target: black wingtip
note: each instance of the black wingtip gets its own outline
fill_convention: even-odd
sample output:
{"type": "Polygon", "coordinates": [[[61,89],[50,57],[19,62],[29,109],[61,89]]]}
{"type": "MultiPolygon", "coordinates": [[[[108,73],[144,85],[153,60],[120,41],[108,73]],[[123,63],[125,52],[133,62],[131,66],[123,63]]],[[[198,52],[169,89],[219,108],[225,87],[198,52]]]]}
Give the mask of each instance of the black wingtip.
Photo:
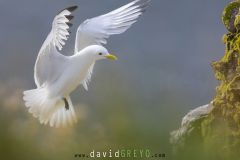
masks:
{"type": "Polygon", "coordinates": [[[66,24],[70,27],[72,27],[73,24],[69,22],[66,22],[66,24]]]}
{"type": "Polygon", "coordinates": [[[76,5],[68,7],[65,9],[69,11],[72,12],[78,8],[78,6],[76,5]]]}
{"type": "Polygon", "coordinates": [[[66,15],[65,17],[70,21],[75,17],[72,15],[66,15]]]}
{"type": "Polygon", "coordinates": [[[60,13],[65,10],[67,10],[71,12],[72,12],[78,8],[79,7],[75,5],[73,6],[72,6],[65,8],[58,12],[60,13]]]}

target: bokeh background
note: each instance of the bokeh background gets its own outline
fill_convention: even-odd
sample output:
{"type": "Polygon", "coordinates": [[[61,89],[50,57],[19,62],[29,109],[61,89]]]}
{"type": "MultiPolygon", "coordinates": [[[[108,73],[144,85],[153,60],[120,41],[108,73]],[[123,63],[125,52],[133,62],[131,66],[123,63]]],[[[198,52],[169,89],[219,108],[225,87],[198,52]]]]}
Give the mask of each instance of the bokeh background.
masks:
{"type": "Polygon", "coordinates": [[[215,79],[210,64],[213,60],[218,60],[224,53],[224,46],[221,41],[221,37],[226,31],[221,21],[221,16],[224,6],[231,0],[200,0],[152,0],[148,9],[135,25],[124,34],[110,37],[107,48],[118,56],[119,60],[115,62],[103,61],[96,63],[93,76],[87,93],[81,86],[71,97],[78,111],[79,121],[75,126],[65,129],[57,129],[42,125],[27,112],[22,100],[22,91],[34,88],[33,69],[36,57],[41,46],[51,28],[52,21],[57,12],[69,5],[79,5],[78,11],[74,12],[75,17],[73,21],[72,34],[62,53],[70,56],[73,52],[76,28],[84,20],[108,12],[130,2],[130,0],[62,0],[49,1],[45,0],[0,0],[0,128],[0,159],[74,159],[74,153],[88,153],[94,149],[104,151],[127,148],[131,149],[148,148],[157,153],[166,153],[166,159],[171,159],[171,146],[169,142],[169,132],[179,127],[182,118],[189,110],[210,102],[215,94],[215,88],[218,83],[215,79]]]}

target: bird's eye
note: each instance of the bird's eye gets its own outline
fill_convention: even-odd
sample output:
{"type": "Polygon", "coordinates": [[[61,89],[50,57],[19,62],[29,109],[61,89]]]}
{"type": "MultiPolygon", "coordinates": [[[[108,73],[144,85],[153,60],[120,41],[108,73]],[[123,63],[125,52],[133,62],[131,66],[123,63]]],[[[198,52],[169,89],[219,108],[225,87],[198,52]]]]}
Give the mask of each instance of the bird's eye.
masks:
{"type": "Polygon", "coordinates": [[[98,53],[98,55],[102,55],[102,53],[98,53]]]}

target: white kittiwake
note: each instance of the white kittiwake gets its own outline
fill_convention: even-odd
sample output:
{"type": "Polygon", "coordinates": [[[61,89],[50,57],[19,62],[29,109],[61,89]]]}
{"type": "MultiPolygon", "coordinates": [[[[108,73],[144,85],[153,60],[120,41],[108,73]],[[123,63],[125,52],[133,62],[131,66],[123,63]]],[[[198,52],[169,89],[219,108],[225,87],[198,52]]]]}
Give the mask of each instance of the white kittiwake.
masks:
{"type": "Polygon", "coordinates": [[[78,28],[76,34],[75,47],[74,54],[70,56],[64,56],[59,52],[65,44],[65,40],[67,40],[69,36],[69,29],[71,26],[70,20],[74,17],[70,14],[78,7],[76,6],[69,7],[59,12],[55,17],[52,23],[52,29],[44,42],[38,54],[34,69],[34,78],[37,88],[35,89],[24,91],[24,97],[25,105],[33,115],[35,117],[39,119],[41,124],[49,124],[53,127],[61,127],[71,125],[77,122],[77,117],[71,100],[69,95],[81,84],[87,91],[89,81],[90,81],[95,62],[98,60],[105,59],[116,60],[117,57],[109,53],[107,49],[103,45],[107,43],[106,39],[111,35],[123,33],[135,23],[137,19],[145,10],[150,0],[136,0],[106,14],[93,18],[85,20],[78,28]]]}

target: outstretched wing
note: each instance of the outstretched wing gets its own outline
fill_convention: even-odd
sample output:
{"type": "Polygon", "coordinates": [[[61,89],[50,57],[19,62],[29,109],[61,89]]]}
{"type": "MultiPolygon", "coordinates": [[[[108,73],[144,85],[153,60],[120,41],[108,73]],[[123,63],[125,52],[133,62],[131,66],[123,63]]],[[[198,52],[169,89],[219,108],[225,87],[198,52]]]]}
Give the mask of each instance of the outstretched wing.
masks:
{"type": "Polygon", "coordinates": [[[39,87],[45,83],[52,81],[58,77],[61,73],[61,67],[63,67],[66,62],[67,58],[63,55],[59,53],[57,49],[62,50],[62,48],[65,44],[64,40],[67,40],[69,35],[69,31],[68,30],[72,25],[72,24],[68,22],[74,17],[70,13],[75,10],[78,6],[71,6],[59,12],[55,17],[52,23],[52,28],[49,34],[43,44],[38,54],[34,69],[34,77],[37,87],[39,87]]]}
{"type": "Polygon", "coordinates": [[[90,45],[96,45],[107,44],[106,39],[111,35],[116,34],[120,34],[124,32],[129,28],[136,22],[138,17],[145,11],[145,9],[150,1],[151,0],[136,0],[115,10],[106,14],[84,21],[78,28],[76,36],[75,47],[75,53],[90,45]]]}

